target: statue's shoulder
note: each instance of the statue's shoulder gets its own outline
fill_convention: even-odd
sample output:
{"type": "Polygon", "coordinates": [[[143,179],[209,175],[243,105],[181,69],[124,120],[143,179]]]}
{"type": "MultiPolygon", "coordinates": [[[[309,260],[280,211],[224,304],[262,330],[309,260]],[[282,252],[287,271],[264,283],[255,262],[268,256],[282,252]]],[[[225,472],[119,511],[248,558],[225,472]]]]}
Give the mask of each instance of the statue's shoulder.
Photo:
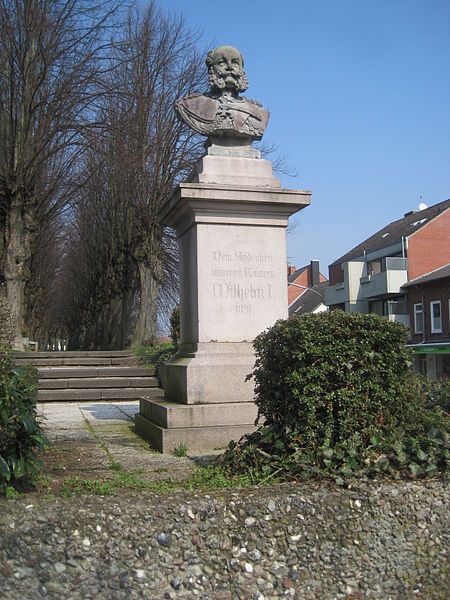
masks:
{"type": "Polygon", "coordinates": [[[262,108],[262,104],[259,102],[253,99],[250,99],[246,97],[243,97],[248,103],[260,108],[262,108]]]}
{"type": "Polygon", "coordinates": [[[175,107],[179,116],[195,130],[204,135],[208,135],[216,116],[218,105],[218,100],[207,94],[195,93],[186,96],[175,103],[175,107]]]}
{"type": "Polygon", "coordinates": [[[217,110],[218,100],[209,94],[195,93],[186,96],[176,102],[176,106],[180,106],[185,107],[196,112],[200,109],[200,112],[206,111],[208,113],[213,110],[217,110]]]}
{"type": "Polygon", "coordinates": [[[204,93],[198,92],[195,93],[189,94],[177,101],[177,103],[182,102],[187,100],[191,100],[197,98],[203,97],[209,95],[204,93]]]}

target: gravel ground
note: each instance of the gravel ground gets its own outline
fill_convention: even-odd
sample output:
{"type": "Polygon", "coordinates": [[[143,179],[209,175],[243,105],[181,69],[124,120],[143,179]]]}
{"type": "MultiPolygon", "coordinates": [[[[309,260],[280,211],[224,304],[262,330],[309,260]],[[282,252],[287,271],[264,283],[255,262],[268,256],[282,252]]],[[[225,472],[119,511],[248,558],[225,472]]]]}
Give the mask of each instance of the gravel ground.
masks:
{"type": "Polygon", "coordinates": [[[89,496],[72,498],[0,500],[0,597],[4,600],[53,598],[80,599],[176,598],[227,599],[310,598],[383,599],[406,598],[447,599],[448,533],[448,484],[443,481],[405,482],[359,483],[347,491],[327,483],[289,484],[204,494],[181,492],[161,496],[143,493],[134,493],[108,497],[89,496]]]}

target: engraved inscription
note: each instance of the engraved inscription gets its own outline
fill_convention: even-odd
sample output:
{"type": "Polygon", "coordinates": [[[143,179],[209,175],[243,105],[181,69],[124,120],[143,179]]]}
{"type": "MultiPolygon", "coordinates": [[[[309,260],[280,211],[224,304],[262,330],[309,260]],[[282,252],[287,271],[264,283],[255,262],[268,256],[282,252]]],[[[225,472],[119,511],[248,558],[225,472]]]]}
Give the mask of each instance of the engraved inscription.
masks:
{"type": "Polygon", "coordinates": [[[215,281],[212,282],[212,289],[213,297],[218,300],[235,300],[234,309],[236,315],[251,315],[255,313],[255,302],[271,300],[272,296],[272,284],[267,281],[275,278],[275,271],[270,268],[273,261],[273,256],[260,252],[253,252],[244,251],[224,252],[214,249],[211,253],[212,263],[211,274],[215,281]]]}
{"type": "Polygon", "coordinates": [[[261,252],[253,254],[249,252],[245,252],[237,251],[233,253],[224,253],[216,249],[213,253],[213,260],[217,262],[230,262],[234,261],[250,263],[271,263],[273,260],[273,256],[265,254],[261,252]]]}
{"type": "Polygon", "coordinates": [[[253,313],[253,309],[252,305],[248,304],[236,304],[235,307],[235,313],[238,315],[250,315],[253,313]]]}
{"type": "Polygon", "coordinates": [[[272,296],[272,292],[271,285],[267,283],[265,287],[257,287],[251,284],[248,286],[243,286],[239,283],[235,284],[225,283],[213,283],[213,294],[215,298],[221,299],[226,298],[249,299],[263,299],[265,298],[270,299],[272,296]]]}

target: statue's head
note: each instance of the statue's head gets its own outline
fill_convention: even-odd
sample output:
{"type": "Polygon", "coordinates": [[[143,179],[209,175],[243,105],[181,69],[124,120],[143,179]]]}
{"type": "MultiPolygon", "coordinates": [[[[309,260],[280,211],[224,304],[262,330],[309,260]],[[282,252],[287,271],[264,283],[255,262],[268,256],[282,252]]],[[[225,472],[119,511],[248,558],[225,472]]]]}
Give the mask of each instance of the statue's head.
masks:
{"type": "Polygon", "coordinates": [[[228,90],[235,94],[246,91],[248,85],[248,81],[244,69],[244,64],[242,54],[235,48],[231,46],[221,46],[208,53],[206,63],[208,69],[209,81],[212,91],[221,91],[228,90]]]}

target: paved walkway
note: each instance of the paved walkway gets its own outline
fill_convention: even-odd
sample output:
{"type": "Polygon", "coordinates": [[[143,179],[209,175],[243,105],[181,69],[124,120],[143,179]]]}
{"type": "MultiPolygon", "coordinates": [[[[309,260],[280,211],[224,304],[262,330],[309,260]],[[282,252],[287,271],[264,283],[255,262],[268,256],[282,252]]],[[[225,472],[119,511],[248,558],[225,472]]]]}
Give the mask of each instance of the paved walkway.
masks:
{"type": "Polygon", "coordinates": [[[101,438],[110,430],[116,430],[121,427],[130,429],[134,424],[134,415],[139,411],[139,403],[126,401],[107,401],[103,402],[62,402],[38,403],[38,414],[44,418],[44,427],[51,442],[68,440],[77,441],[89,440],[96,434],[101,438]]]}
{"type": "Polygon", "coordinates": [[[63,455],[70,452],[71,456],[79,455],[76,460],[80,466],[80,474],[94,470],[98,476],[109,470],[113,461],[119,463],[122,468],[129,470],[140,470],[143,478],[151,480],[163,479],[169,477],[176,479],[185,477],[188,472],[194,468],[195,463],[207,459],[196,456],[180,457],[160,454],[151,449],[148,443],[134,432],[134,416],[139,409],[138,401],[114,401],[100,402],[38,403],[38,414],[43,420],[43,429],[52,444],[53,451],[60,449],[63,455]]]}

